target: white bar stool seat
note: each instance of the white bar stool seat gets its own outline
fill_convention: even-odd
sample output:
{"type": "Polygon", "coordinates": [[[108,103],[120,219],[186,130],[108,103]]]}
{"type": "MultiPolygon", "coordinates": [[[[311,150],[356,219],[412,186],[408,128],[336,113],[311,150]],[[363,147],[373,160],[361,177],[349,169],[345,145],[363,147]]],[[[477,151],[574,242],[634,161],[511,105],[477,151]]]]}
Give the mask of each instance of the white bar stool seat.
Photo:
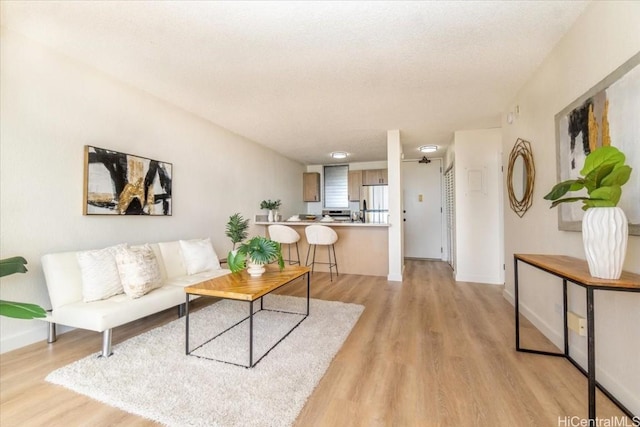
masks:
{"type": "Polygon", "coordinates": [[[338,235],[332,228],[321,225],[310,225],[305,228],[305,234],[309,245],[305,263],[307,266],[312,265],[312,272],[313,272],[315,264],[328,264],[330,272],[330,278],[332,282],[332,268],[335,268],[337,277],[339,274],[338,269],[334,243],[338,240],[338,235]],[[316,248],[318,245],[327,246],[328,252],[328,262],[319,262],[315,261],[316,255],[316,248]],[[313,245],[313,256],[311,264],[308,263],[310,252],[313,245]],[[333,263],[331,259],[331,252],[333,252],[333,263]]]}
{"type": "Polygon", "coordinates": [[[292,228],[284,225],[275,224],[268,226],[268,232],[271,240],[275,241],[283,245],[288,245],[288,259],[289,265],[301,264],[298,246],[298,242],[300,238],[299,233],[292,228]],[[291,259],[291,244],[295,244],[297,256],[297,261],[291,259]]]}

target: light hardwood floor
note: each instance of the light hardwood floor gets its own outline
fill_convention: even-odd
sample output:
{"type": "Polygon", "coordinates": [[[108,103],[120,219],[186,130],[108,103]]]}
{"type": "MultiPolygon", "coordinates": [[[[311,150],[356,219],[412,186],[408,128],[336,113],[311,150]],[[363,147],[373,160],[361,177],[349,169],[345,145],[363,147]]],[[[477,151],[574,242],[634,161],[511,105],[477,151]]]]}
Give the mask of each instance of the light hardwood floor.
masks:
{"type": "MultiPolygon", "coordinates": [[[[312,298],[358,303],[366,306],[363,314],[298,417],[296,426],[559,426],[559,418],[575,416],[586,418],[586,379],[565,359],[520,353],[514,351],[514,330],[513,307],[503,298],[501,286],[453,282],[449,265],[443,262],[407,261],[404,283],[388,282],[381,277],[342,275],[330,282],[328,273],[316,273],[312,278],[312,298]]],[[[44,381],[48,372],[100,350],[101,334],[76,330],[59,336],[55,344],[38,343],[0,356],[0,426],[149,426],[155,423],[100,403],[44,381]]],[[[115,329],[114,344],[175,319],[177,310],[170,310],[115,329]]],[[[551,344],[525,320],[523,326],[523,345],[551,348],[551,344]]],[[[622,417],[623,413],[598,392],[598,414],[599,418],[622,417]]],[[[302,287],[287,287],[280,293],[303,294],[302,287]]],[[[201,299],[194,303],[202,307],[206,303],[201,299]]]]}

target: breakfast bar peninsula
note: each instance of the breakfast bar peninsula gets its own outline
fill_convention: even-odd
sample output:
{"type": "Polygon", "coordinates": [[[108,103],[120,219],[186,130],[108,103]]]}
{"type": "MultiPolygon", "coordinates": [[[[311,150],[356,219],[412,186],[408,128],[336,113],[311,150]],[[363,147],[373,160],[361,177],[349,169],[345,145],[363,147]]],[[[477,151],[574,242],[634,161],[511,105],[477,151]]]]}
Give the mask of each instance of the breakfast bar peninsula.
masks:
{"type": "MultiPolygon", "coordinates": [[[[275,224],[286,225],[297,231],[300,236],[298,243],[302,265],[304,265],[306,255],[309,246],[305,235],[305,228],[310,225],[317,224],[328,226],[335,230],[338,236],[338,240],[335,244],[335,249],[339,273],[379,276],[388,276],[388,231],[391,224],[383,223],[343,222],[303,221],[263,222],[259,221],[254,224],[264,227],[264,235],[268,237],[268,226],[275,224]]],[[[327,256],[326,251],[318,248],[316,260],[325,261],[327,256]]],[[[316,271],[329,271],[326,265],[319,264],[315,266],[316,271]]],[[[289,253],[286,245],[282,250],[286,258],[289,253]]],[[[293,245],[292,255],[295,260],[295,245],[293,245]]]]}

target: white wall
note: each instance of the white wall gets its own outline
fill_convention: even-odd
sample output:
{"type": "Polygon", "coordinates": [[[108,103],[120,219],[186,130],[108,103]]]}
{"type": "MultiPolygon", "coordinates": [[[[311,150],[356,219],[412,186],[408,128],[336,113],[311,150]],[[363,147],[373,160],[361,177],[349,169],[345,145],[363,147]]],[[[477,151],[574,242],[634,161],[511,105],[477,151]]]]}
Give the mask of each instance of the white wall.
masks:
{"type": "MultiPolygon", "coordinates": [[[[531,142],[535,161],[536,175],[532,207],[521,220],[510,208],[507,197],[504,204],[505,214],[506,297],[513,299],[513,253],[564,254],[584,259],[581,233],[557,231],[557,211],[549,208],[550,203],[542,198],[557,181],[554,116],[640,50],[640,2],[592,2],[570,31],[559,43],[506,109],[513,112],[518,104],[520,113],[510,126],[503,117],[503,154],[505,162],[518,136],[531,142]]],[[[640,352],[640,294],[634,293],[595,291],[597,379],[636,414],[640,414],[640,367],[638,356],[640,352]]],[[[521,267],[521,307],[530,319],[557,345],[562,345],[562,320],[560,306],[562,300],[561,281],[527,267],[521,267]]],[[[629,236],[625,270],[640,273],[640,236],[629,236]]],[[[584,290],[571,285],[569,309],[585,316],[584,290]]],[[[572,355],[584,363],[586,359],[586,339],[571,333],[570,339],[572,355]]],[[[640,173],[637,167],[633,173],[640,173]]]]}
{"type": "MultiPolygon", "coordinates": [[[[47,252],[95,248],[121,242],[155,242],[182,238],[211,237],[219,256],[225,256],[231,245],[224,233],[225,224],[230,214],[238,212],[250,218],[260,211],[259,204],[262,199],[283,199],[282,212],[284,216],[302,211],[302,165],[134,88],[124,85],[95,70],[3,29],[1,35],[1,76],[0,195],[1,219],[0,258],[23,254],[29,262],[29,273],[2,278],[1,299],[38,303],[46,308],[50,306],[39,258],[47,252]],[[173,217],[120,217],[82,216],[83,149],[85,143],[173,163],[173,217]]],[[[46,324],[40,321],[24,321],[0,317],[1,351],[6,351],[46,337],[46,324]]]]}
{"type": "Polygon", "coordinates": [[[455,132],[455,185],[456,261],[455,280],[460,281],[499,284],[503,283],[502,241],[501,202],[502,183],[501,160],[501,129],[487,129],[459,131],[455,132]]]}

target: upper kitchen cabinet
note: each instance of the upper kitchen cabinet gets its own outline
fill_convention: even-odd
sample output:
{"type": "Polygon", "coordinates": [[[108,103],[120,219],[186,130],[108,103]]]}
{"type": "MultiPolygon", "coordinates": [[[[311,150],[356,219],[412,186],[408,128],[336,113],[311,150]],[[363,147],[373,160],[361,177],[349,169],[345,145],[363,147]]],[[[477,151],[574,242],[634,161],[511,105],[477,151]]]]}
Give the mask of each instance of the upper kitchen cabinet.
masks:
{"type": "Polygon", "coordinates": [[[303,202],[316,202],[320,201],[320,174],[316,172],[311,172],[307,173],[303,173],[303,202]]]}
{"type": "Polygon", "coordinates": [[[357,170],[353,171],[349,171],[348,176],[348,191],[349,201],[354,202],[360,201],[360,189],[362,185],[363,181],[363,175],[362,170],[357,170]]]}
{"type": "Polygon", "coordinates": [[[362,181],[362,185],[388,185],[388,169],[374,169],[372,170],[365,170],[361,172],[363,172],[362,181]]]}

